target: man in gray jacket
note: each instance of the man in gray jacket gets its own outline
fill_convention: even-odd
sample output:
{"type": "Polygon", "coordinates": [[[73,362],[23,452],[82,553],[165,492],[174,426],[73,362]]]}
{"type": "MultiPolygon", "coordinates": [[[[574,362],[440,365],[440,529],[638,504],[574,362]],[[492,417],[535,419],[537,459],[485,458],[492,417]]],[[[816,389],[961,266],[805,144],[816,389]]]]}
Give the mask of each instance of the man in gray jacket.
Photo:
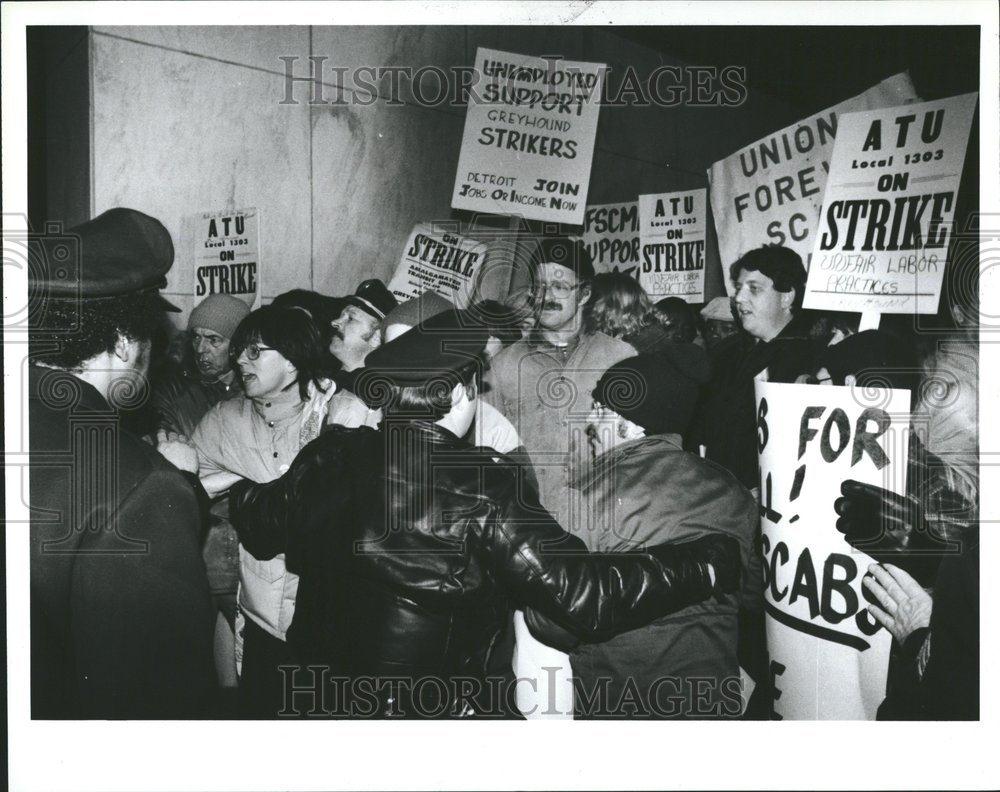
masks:
{"type": "Polygon", "coordinates": [[[590,468],[572,481],[580,518],[567,526],[594,552],[621,553],[656,544],[687,542],[716,533],[737,539],[744,569],[741,591],[698,602],[639,629],[621,634],[605,643],[579,646],[571,656],[576,683],[576,717],[589,718],[733,718],[741,714],[741,688],[738,657],[740,608],[760,613],[763,609],[761,563],[754,546],[758,522],[757,501],[728,471],[681,449],[681,438],[691,420],[700,385],[709,377],[709,364],[703,349],[692,344],[675,343],[658,352],[629,358],[609,368],[593,388],[594,407],[587,424],[594,459],[590,468]]]}

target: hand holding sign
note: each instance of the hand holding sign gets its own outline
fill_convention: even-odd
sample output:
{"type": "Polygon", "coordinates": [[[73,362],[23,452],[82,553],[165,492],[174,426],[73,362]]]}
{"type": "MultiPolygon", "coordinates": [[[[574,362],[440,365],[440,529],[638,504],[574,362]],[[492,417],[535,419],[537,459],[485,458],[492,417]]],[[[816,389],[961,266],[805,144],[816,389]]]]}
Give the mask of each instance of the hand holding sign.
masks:
{"type": "Polygon", "coordinates": [[[929,626],[933,603],[932,597],[924,591],[917,581],[901,569],[892,565],[872,565],[863,579],[863,584],[872,594],[882,607],[873,604],[869,604],[869,611],[894,637],[901,645],[915,630],[929,626]]]}
{"type": "Polygon", "coordinates": [[[851,546],[880,562],[891,561],[925,586],[933,585],[942,554],[949,549],[948,539],[954,538],[945,533],[942,525],[938,526],[939,534],[932,533],[919,500],[910,495],[900,495],[877,486],[853,480],[845,480],[841,486],[841,496],[834,501],[834,508],[839,517],[835,525],[851,546]]]}

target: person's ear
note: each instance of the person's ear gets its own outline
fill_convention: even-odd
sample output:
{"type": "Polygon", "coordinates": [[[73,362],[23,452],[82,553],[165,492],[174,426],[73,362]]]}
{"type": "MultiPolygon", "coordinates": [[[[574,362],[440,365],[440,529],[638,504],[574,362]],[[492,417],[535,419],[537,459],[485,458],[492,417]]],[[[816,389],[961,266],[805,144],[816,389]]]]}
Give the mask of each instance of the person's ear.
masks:
{"type": "Polygon", "coordinates": [[[780,296],[780,303],[786,311],[791,312],[795,300],[796,294],[795,290],[793,289],[787,292],[779,292],[780,296]]]}
{"type": "Polygon", "coordinates": [[[461,383],[457,383],[453,388],[451,394],[451,406],[454,407],[458,406],[466,393],[466,386],[461,383]]]}
{"type": "Polygon", "coordinates": [[[114,348],[114,355],[124,363],[128,363],[133,356],[132,343],[127,337],[120,333],[118,333],[114,348]]]}
{"type": "Polygon", "coordinates": [[[589,282],[580,286],[578,290],[578,305],[581,307],[587,303],[591,296],[591,285],[589,282]]]}

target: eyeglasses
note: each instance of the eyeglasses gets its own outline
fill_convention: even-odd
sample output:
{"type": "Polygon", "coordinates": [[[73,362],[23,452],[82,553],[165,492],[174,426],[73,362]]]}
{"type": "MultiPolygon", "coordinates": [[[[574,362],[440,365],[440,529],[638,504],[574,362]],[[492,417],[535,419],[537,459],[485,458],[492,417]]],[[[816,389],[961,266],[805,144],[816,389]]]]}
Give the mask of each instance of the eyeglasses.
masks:
{"type": "Polygon", "coordinates": [[[579,288],[581,284],[570,285],[562,281],[556,281],[552,283],[540,283],[532,287],[529,292],[533,297],[543,292],[551,292],[555,297],[564,298],[568,296],[574,291],[579,288]]]}
{"type": "Polygon", "coordinates": [[[244,348],[243,353],[249,361],[255,361],[260,357],[260,353],[263,351],[273,350],[273,348],[255,344],[251,344],[244,348]]]}

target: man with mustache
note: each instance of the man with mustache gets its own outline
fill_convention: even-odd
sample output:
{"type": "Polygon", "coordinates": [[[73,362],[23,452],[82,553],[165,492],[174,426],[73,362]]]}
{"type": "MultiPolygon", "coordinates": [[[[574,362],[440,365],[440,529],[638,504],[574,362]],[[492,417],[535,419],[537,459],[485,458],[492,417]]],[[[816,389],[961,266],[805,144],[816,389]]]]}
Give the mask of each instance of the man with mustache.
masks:
{"type": "Polygon", "coordinates": [[[377,427],[380,417],[379,411],[371,410],[353,393],[354,373],[363,366],[366,356],[381,345],[383,326],[387,314],[397,306],[397,300],[380,279],[370,279],[361,283],[354,294],[343,298],[344,307],[338,317],[330,323],[330,335],[329,352],[341,363],[341,369],[334,377],[338,390],[330,402],[328,414],[328,423],[354,428],[361,426],[377,427]]]}
{"type": "Polygon", "coordinates": [[[600,376],[613,364],[637,353],[632,346],[598,331],[588,333],[583,326],[583,309],[590,297],[590,285],[595,273],[591,259],[582,242],[563,237],[542,237],[531,263],[531,299],[537,318],[537,326],[521,340],[503,350],[492,360],[485,397],[509,419],[524,443],[535,469],[541,502],[571,533],[574,516],[565,514],[568,506],[567,483],[570,468],[585,464],[587,444],[584,432],[591,404],[590,395],[600,376]]]}

